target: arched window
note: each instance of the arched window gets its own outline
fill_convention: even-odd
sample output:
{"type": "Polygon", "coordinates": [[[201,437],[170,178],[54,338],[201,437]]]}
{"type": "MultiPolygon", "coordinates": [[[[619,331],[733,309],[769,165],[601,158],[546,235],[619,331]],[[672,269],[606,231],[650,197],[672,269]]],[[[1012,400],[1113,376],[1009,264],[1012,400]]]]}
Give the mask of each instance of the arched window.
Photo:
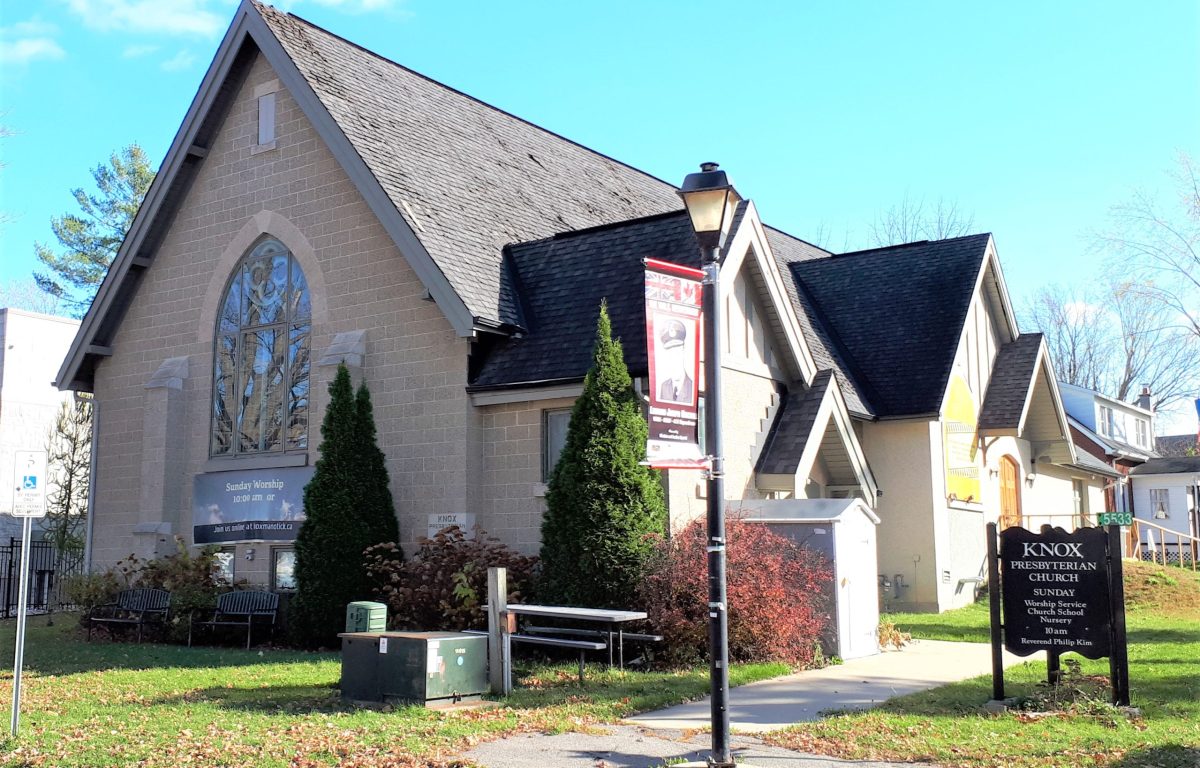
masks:
{"type": "Polygon", "coordinates": [[[212,412],[211,456],[227,456],[307,449],[310,364],[311,304],[307,283],[299,264],[279,241],[265,238],[239,263],[222,300],[215,336],[212,412]]]}

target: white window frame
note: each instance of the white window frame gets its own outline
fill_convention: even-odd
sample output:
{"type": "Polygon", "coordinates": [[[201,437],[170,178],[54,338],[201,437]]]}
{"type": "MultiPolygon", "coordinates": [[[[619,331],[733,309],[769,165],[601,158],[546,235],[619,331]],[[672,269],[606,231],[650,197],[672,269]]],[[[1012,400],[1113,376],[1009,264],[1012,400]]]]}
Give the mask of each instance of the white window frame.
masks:
{"type": "Polygon", "coordinates": [[[1170,494],[1168,488],[1154,488],[1149,490],[1150,500],[1150,512],[1153,519],[1170,519],[1170,494]],[[1161,504],[1161,512],[1158,506],[1161,504]]]}
{"type": "Polygon", "coordinates": [[[1099,404],[1098,409],[1099,415],[1097,423],[1097,432],[1102,436],[1109,437],[1113,437],[1114,433],[1115,416],[1114,411],[1111,407],[1099,404]]]}

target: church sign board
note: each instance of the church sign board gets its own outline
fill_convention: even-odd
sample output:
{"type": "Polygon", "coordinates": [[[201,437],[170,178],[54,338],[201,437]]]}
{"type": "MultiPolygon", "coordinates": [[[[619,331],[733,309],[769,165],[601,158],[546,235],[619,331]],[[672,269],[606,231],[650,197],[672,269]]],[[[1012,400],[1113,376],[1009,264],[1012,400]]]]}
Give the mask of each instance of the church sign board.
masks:
{"type": "Polygon", "coordinates": [[[1128,674],[1122,577],[1120,527],[1084,528],[1071,531],[1044,525],[1039,534],[1020,527],[1009,527],[999,534],[999,552],[996,547],[996,525],[988,524],[995,698],[1003,699],[1003,670],[999,645],[1017,655],[1026,656],[1039,651],[1047,651],[1048,677],[1055,683],[1059,674],[1059,655],[1070,651],[1091,659],[1110,657],[1114,703],[1128,704],[1128,674]]]}

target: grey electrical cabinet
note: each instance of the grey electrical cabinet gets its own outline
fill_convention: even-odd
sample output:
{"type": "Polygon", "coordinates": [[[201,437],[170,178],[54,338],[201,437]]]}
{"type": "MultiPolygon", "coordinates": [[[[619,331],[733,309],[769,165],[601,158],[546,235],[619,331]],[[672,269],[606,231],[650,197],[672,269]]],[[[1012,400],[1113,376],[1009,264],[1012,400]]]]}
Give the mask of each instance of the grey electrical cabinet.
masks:
{"type": "Polygon", "coordinates": [[[351,632],[342,634],[342,667],[341,686],[342,698],[349,701],[374,702],[406,702],[430,705],[478,698],[487,691],[487,636],[444,632],[351,632]]]}

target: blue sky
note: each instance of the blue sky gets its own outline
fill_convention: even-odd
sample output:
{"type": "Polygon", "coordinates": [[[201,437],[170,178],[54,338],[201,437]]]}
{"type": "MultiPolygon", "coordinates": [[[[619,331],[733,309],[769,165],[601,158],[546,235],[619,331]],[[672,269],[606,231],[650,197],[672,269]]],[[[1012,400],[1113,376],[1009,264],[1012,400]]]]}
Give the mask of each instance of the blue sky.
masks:
{"type": "MultiPolygon", "coordinates": [[[[1100,266],[1087,244],[1087,233],[1104,225],[1106,210],[1139,187],[1168,193],[1168,172],[1178,151],[1200,152],[1200,2],[1177,0],[1136,3],[1098,2],[762,2],[438,2],[434,0],[296,0],[278,5],[372,50],[563,135],[676,183],[702,160],[718,160],[772,225],[838,249],[869,246],[869,225],[878,214],[905,199],[952,202],[974,216],[974,230],[994,232],[1009,285],[1018,302],[1045,282],[1090,282],[1100,266]]],[[[10,219],[0,228],[0,283],[27,277],[34,267],[33,241],[53,242],[49,218],[75,209],[68,190],[90,182],[89,170],[127,142],[139,141],[156,164],[162,159],[237,4],[229,0],[47,0],[0,5],[0,121],[16,134],[1,141],[0,208],[10,219]]]]}

